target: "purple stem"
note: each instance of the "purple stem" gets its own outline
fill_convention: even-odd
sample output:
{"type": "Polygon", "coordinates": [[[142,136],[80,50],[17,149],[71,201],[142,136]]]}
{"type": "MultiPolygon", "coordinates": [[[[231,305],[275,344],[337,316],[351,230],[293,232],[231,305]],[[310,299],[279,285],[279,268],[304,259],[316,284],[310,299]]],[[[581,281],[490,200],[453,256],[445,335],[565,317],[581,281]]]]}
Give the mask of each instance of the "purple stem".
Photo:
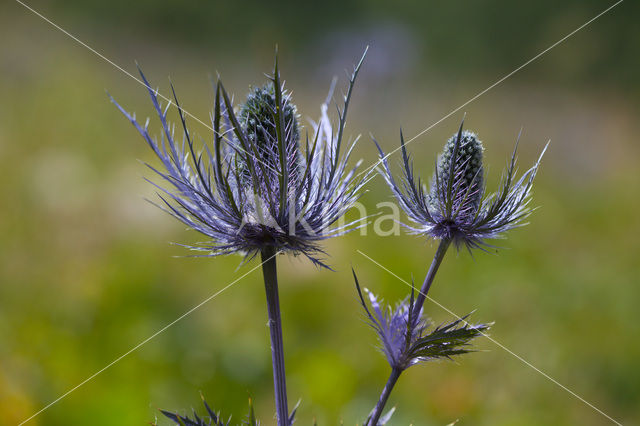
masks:
{"type": "MultiPolygon", "coordinates": [[[[451,242],[451,239],[441,239],[437,250],[426,276],[421,289],[417,297],[414,305],[412,314],[414,318],[419,318],[426,297],[441,263],[451,242]]],[[[389,378],[382,392],[374,410],[367,423],[367,426],[376,426],[391,392],[403,370],[393,367],[389,378]]]]}
{"type": "Polygon", "coordinates": [[[265,247],[261,253],[263,274],[265,285],[268,313],[271,346],[274,387],[277,421],[278,426],[289,426],[289,416],[287,398],[282,329],[279,301],[276,262],[276,250],[272,247],[265,247]]]}
{"type": "Polygon", "coordinates": [[[390,394],[402,371],[396,368],[392,368],[392,370],[388,380],[374,409],[374,411],[369,420],[368,425],[371,426],[377,425],[380,417],[382,413],[390,394]]]}
{"type": "Polygon", "coordinates": [[[425,300],[436,274],[441,263],[451,242],[451,239],[442,239],[440,242],[424,281],[421,289],[416,298],[413,311],[414,318],[418,318],[425,300]]]}

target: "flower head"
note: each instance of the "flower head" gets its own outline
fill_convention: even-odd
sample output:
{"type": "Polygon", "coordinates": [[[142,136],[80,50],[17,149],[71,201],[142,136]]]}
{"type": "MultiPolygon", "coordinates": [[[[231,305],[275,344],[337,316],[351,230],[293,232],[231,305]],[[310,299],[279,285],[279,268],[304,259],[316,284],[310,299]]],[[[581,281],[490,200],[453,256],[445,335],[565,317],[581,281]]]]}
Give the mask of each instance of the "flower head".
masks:
{"type": "Polygon", "coordinates": [[[483,146],[476,134],[463,130],[463,122],[458,132],[448,140],[437,161],[434,174],[428,192],[419,177],[414,176],[412,160],[406,149],[404,139],[401,132],[401,142],[403,174],[401,184],[397,183],[390,169],[387,158],[377,143],[382,165],[382,174],[400,205],[415,225],[407,226],[412,232],[437,239],[453,241],[458,248],[463,245],[470,249],[488,245],[484,240],[496,238],[509,229],[524,225],[523,221],[532,211],[528,208],[533,181],[546,148],[544,148],[537,162],[520,177],[516,178],[516,156],[517,142],[507,168],[503,173],[498,191],[486,196],[483,161],[483,146]]]}
{"type": "Polygon", "coordinates": [[[306,137],[303,151],[296,108],[281,82],[277,59],[270,84],[252,90],[237,113],[221,81],[217,81],[212,122],[214,131],[212,149],[206,144],[200,149],[196,148],[192,133],[187,126],[184,111],[173,93],[181,124],[182,143],[176,141],[173,127],[166,118],[170,104],[163,108],[145,76],[140,72],[160,121],[163,130],[160,141],[150,135],[147,124],[141,126],[135,118],[116,103],[121,112],[132,122],[162,163],[160,168],[148,166],[164,180],[165,186],[154,184],[159,190],[163,209],[185,224],[208,237],[207,241],[186,247],[201,252],[203,257],[240,252],[252,257],[268,246],[282,252],[305,255],[317,264],[323,265],[317,257],[323,252],[318,245],[321,240],[343,234],[362,225],[360,221],[336,225],[336,223],[358,198],[367,176],[361,179],[355,177],[356,166],[348,170],[347,163],[356,141],[341,155],[342,144],[348,106],[363,56],[351,75],[343,107],[338,109],[338,128],[335,134],[323,104],[321,119],[312,125],[313,135],[306,137]]]}
{"type": "Polygon", "coordinates": [[[490,328],[490,324],[480,324],[472,325],[467,322],[468,315],[447,324],[443,324],[428,331],[432,324],[426,319],[422,318],[422,308],[419,313],[415,312],[413,291],[408,299],[403,300],[393,309],[389,306],[383,307],[375,295],[365,288],[364,290],[370,302],[366,302],[355,273],[354,278],[359,297],[370,324],[376,332],[381,344],[381,349],[391,367],[396,370],[402,371],[419,362],[444,358],[449,359],[453,356],[470,352],[469,343],[473,338],[483,334],[490,328]]]}

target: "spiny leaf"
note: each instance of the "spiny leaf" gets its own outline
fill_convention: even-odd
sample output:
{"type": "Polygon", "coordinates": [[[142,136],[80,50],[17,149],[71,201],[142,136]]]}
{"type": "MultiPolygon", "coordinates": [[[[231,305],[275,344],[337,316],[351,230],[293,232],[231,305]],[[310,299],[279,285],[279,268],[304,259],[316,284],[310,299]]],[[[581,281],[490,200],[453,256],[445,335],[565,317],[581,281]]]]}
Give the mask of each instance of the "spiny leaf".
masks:
{"type": "Polygon", "coordinates": [[[438,327],[428,334],[417,339],[412,345],[409,350],[411,358],[433,359],[440,358],[449,358],[452,356],[467,353],[472,351],[468,347],[472,339],[480,335],[490,328],[491,324],[482,324],[472,325],[465,321],[468,315],[445,325],[438,327]]]}

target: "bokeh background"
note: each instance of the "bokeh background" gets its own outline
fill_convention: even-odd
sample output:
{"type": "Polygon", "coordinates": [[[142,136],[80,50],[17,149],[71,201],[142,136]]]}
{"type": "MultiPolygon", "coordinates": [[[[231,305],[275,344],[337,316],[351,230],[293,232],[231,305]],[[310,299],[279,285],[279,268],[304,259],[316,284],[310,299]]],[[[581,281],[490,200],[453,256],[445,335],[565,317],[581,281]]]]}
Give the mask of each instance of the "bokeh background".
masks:
{"type": "MultiPolygon", "coordinates": [[[[143,200],[156,196],[143,177],[151,174],[136,160],[153,161],[151,151],[106,97],[105,89],[140,117],[154,115],[142,86],[12,0],[0,4],[0,327],[0,426],[17,424],[251,268],[256,262],[239,267],[242,258],[197,259],[176,257],[187,253],[167,243],[197,241],[199,237],[143,200]]],[[[640,326],[638,321],[640,232],[639,104],[640,43],[639,4],[627,1],[411,143],[417,166],[426,177],[432,173],[433,158],[467,112],[467,126],[478,132],[485,144],[491,186],[495,184],[520,128],[524,128],[520,156],[522,169],[533,162],[547,140],[552,140],[534,191],[536,210],[529,226],[509,233],[498,255],[449,252],[430,295],[459,315],[472,311],[476,321],[495,321],[493,337],[625,425],[640,423],[640,326]]],[[[397,147],[399,127],[413,136],[613,3],[609,1],[465,2],[394,2],[346,0],[317,3],[287,2],[32,0],[27,3],[128,71],[135,72],[135,60],[164,94],[171,78],[187,110],[207,122],[212,104],[210,77],[218,72],[238,100],[271,70],[275,43],[279,44],[283,75],[304,117],[315,118],[334,74],[342,83],[366,44],[371,48],[356,87],[347,134],[364,136],[356,154],[368,166],[376,159],[368,134],[372,132],[387,150],[397,147]]],[[[174,410],[200,409],[199,391],[218,409],[240,421],[251,394],[264,425],[273,425],[272,381],[264,295],[260,271],[256,271],[32,420],[31,425],[144,425],[154,421],[159,407],[174,410]]],[[[360,423],[373,405],[389,371],[358,308],[350,268],[356,268],[363,284],[392,302],[407,294],[406,286],[356,252],[360,249],[405,279],[422,280],[435,248],[433,244],[409,235],[381,237],[352,234],[325,244],[335,272],[319,270],[303,259],[279,259],[290,403],[302,398],[298,424],[345,425],[360,423]]],[[[414,367],[400,381],[389,403],[398,407],[391,425],[506,425],[607,425],[610,421],[486,339],[477,340],[479,352],[457,360],[414,367]]],[[[380,178],[374,179],[362,200],[370,211],[391,196],[380,178]]],[[[426,311],[436,323],[452,319],[441,308],[427,302],[426,311]]],[[[191,120],[193,130],[209,141],[211,131],[191,120]]]]}

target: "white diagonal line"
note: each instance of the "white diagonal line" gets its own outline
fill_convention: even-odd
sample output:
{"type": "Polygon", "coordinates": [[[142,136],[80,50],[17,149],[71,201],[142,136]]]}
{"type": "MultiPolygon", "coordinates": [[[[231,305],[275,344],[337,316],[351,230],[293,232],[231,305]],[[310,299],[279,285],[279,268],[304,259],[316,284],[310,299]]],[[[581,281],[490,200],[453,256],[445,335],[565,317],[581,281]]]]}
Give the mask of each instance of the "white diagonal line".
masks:
{"type": "MultiPolygon", "coordinates": [[[[504,350],[529,367],[579,400],[591,408],[617,425],[621,426],[623,425],[585,399],[549,375],[532,364],[521,356],[517,354],[487,334],[480,331],[481,334],[499,347],[504,350]]],[[[408,282],[360,250],[357,250],[357,252],[408,286],[414,289],[413,285],[408,282]]],[[[422,294],[429,300],[457,319],[462,321],[465,325],[471,325],[466,321],[452,311],[429,296],[418,290],[415,290],[422,294]]]]}
{"type": "MultiPolygon", "coordinates": [[[[129,72],[122,67],[81,40],[34,9],[20,0],[15,0],[20,4],[33,13],[63,33],[114,67],[146,88],[152,90],[145,82],[129,72]]],[[[193,119],[215,133],[215,130],[208,124],[186,110],[181,105],[180,107],[171,99],[159,92],[159,90],[154,90],[154,93],[160,98],[166,101],[169,105],[173,105],[181,111],[187,116],[193,119]]],[[[270,167],[259,158],[258,157],[257,161],[266,167],[270,167]]],[[[235,149],[242,150],[245,154],[249,154],[241,147],[236,145],[235,149]]]]}
{"type": "MultiPolygon", "coordinates": [[[[405,146],[412,142],[454,114],[458,112],[463,108],[476,100],[503,82],[565,41],[623,2],[625,0],[619,0],[601,12],[554,43],[536,55],[483,90],[459,106],[454,109],[444,116],[405,142],[405,146]]],[[[380,164],[386,159],[401,149],[401,146],[390,152],[363,171],[357,175],[359,176],[368,172],[380,164]]]]}
{"type": "MultiPolygon", "coordinates": [[[[576,29],[488,87],[407,141],[407,145],[443,121],[500,84],[513,75],[593,22],[624,1],[620,0],[615,3],[576,29]]],[[[97,372],[61,396],[21,423],[20,426],[26,423],[67,396],[71,393],[109,368],[188,315],[236,283],[259,267],[259,265],[254,268],[205,300],[137,345],[97,372]]],[[[148,87],[144,82],[58,25],[53,22],[20,0],[15,0],[21,5],[87,49],[145,87],[148,87]]],[[[490,340],[515,357],[601,414],[618,425],[619,423],[584,399],[501,344],[489,336],[484,335],[490,340]]],[[[209,129],[215,131],[212,127],[182,108],[184,113],[209,129]]],[[[359,249],[358,252],[408,285],[411,285],[363,253],[359,249]]],[[[428,296],[425,296],[431,301],[437,304],[452,315],[458,316],[428,296]]],[[[159,97],[170,103],[175,105],[172,100],[158,92],[159,97]]],[[[366,170],[360,173],[360,175],[367,172],[379,164],[381,159],[366,170]]],[[[398,148],[385,155],[385,159],[400,149],[398,148]]]]}
{"type": "Polygon", "coordinates": [[[156,337],[178,322],[186,317],[216,297],[262,266],[262,264],[276,256],[278,252],[271,257],[265,260],[232,282],[187,311],[176,319],[171,322],[114,360],[57,398],[23,421],[17,426],[22,426],[69,395],[73,392],[99,375],[156,337]]]}
{"type": "MultiPolygon", "coordinates": [[[[542,51],[474,96],[405,142],[405,145],[407,145],[442,122],[497,86],[548,52],[574,35],[623,2],[625,0],[619,0],[607,8],[542,51]]],[[[149,87],[144,82],[108,58],[73,35],[43,15],[20,0],[15,0],[20,4],[75,41],[85,47],[93,53],[145,87],[149,87]]],[[[354,177],[354,179],[359,177],[369,172],[383,161],[396,152],[401,148],[396,148],[354,177]]],[[[181,108],[185,115],[189,116],[209,129],[215,132],[213,128],[187,111],[181,108]]],[[[171,104],[175,105],[172,100],[158,92],[157,95],[171,104]]]]}
{"type": "MultiPolygon", "coordinates": [[[[120,66],[113,61],[96,50],[46,17],[31,7],[20,0],[15,0],[20,4],[45,21],[81,45],[86,48],[99,57],[140,84],[146,88],[148,87],[143,81],[120,66]]],[[[188,116],[192,118],[209,129],[215,131],[212,127],[201,120],[181,107],[182,111],[188,116]]],[[[173,105],[176,105],[171,99],[157,92],[158,96],[173,105]]]]}

